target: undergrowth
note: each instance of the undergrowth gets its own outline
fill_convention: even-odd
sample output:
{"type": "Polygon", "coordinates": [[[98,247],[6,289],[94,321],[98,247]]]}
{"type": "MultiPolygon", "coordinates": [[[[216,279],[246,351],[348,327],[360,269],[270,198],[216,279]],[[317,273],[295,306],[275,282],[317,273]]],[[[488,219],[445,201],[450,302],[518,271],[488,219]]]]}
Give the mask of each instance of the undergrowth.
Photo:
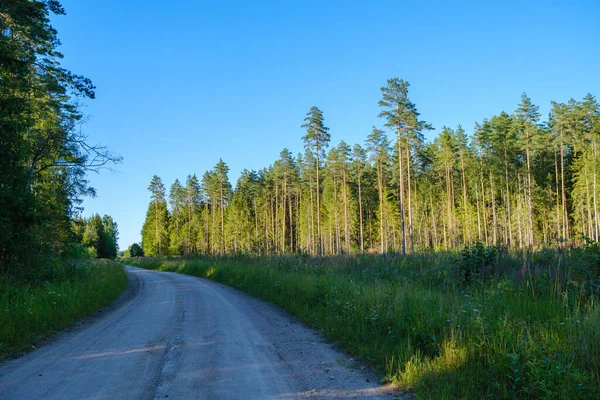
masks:
{"type": "Polygon", "coordinates": [[[388,380],[415,391],[419,398],[444,399],[448,398],[491,399],[509,398],[586,399],[600,398],[600,309],[598,302],[597,246],[591,242],[584,248],[569,252],[562,250],[544,250],[533,253],[510,253],[506,250],[478,245],[464,249],[460,254],[436,253],[407,255],[368,255],[315,258],[300,255],[257,258],[247,256],[129,259],[127,263],[145,268],[184,273],[216,280],[282,306],[338,343],[349,352],[380,369],[388,380]]]}
{"type": "Polygon", "coordinates": [[[99,308],[108,305],[126,288],[128,283],[122,264],[110,261],[91,260],[69,263],[56,264],[33,280],[25,281],[6,278],[0,278],[0,359],[8,355],[28,349],[34,344],[71,324],[78,319],[91,314],[99,308]]]}

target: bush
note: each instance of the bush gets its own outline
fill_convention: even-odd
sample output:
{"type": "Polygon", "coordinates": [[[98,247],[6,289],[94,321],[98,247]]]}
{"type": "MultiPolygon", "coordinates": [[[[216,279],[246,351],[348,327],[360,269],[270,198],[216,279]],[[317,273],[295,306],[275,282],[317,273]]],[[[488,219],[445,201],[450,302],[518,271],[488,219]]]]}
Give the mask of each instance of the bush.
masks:
{"type": "Polygon", "coordinates": [[[499,253],[498,248],[494,246],[484,246],[480,241],[471,246],[466,246],[460,253],[461,258],[457,260],[460,278],[463,284],[467,285],[473,282],[485,281],[494,276],[496,263],[498,259],[499,253]]]}

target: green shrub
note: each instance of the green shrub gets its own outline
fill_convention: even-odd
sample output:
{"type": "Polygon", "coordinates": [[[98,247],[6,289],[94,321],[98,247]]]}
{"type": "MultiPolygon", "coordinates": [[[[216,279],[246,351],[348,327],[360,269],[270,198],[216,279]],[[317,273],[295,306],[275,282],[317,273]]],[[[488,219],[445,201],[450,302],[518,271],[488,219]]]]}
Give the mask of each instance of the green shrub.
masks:
{"type": "Polygon", "coordinates": [[[459,269],[461,282],[467,285],[473,282],[479,282],[488,280],[495,275],[495,269],[499,254],[498,248],[494,246],[484,246],[480,241],[471,246],[466,246],[460,253],[461,258],[457,262],[459,269]]]}

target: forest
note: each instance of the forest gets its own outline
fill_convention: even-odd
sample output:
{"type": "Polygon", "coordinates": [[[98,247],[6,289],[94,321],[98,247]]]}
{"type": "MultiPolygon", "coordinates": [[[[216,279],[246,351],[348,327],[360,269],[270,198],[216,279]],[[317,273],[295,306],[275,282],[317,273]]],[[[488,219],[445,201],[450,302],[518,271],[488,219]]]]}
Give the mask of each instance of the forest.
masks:
{"type": "Polygon", "coordinates": [[[50,24],[50,13],[60,15],[66,13],[58,1],[12,1],[3,3],[0,21],[0,269],[0,275],[27,280],[43,279],[41,271],[50,269],[62,260],[92,256],[115,258],[118,235],[117,225],[108,215],[102,221],[98,215],[85,222],[81,217],[83,197],[96,195],[89,183],[85,174],[96,171],[122,160],[103,147],[90,143],[82,128],[84,117],[82,110],[85,101],[95,99],[95,87],[89,79],[63,68],[60,63],[63,56],[58,50],[60,43],[56,31],[50,24]],[[85,229],[88,222],[96,226],[85,229]]]}
{"type": "Polygon", "coordinates": [[[573,246],[587,238],[598,241],[600,222],[597,205],[599,161],[597,150],[600,133],[600,109],[596,98],[589,93],[581,100],[571,99],[564,103],[552,102],[548,118],[544,121],[538,107],[524,92],[511,113],[503,111],[475,124],[470,134],[462,126],[442,128],[433,141],[425,141],[425,133],[433,128],[419,112],[409,97],[409,82],[393,77],[381,89],[380,116],[383,126],[366,133],[365,143],[352,145],[342,141],[330,146],[331,137],[323,112],[317,107],[310,108],[302,125],[306,133],[302,138],[305,151],[296,155],[284,148],[275,162],[259,171],[242,170],[234,190],[228,178],[229,168],[223,160],[202,175],[190,174],[184,182],[176,180],[167,191],[160,177],[155,175],[149,185],[151,197],[142,231],[142,247],[146,255],[243,253],[264,255],[269,254],[303,253],[313,255],[398,252],[403,254],[426,250],[453,250],[475,243],[522,250],[546,247],[573,246]]]}

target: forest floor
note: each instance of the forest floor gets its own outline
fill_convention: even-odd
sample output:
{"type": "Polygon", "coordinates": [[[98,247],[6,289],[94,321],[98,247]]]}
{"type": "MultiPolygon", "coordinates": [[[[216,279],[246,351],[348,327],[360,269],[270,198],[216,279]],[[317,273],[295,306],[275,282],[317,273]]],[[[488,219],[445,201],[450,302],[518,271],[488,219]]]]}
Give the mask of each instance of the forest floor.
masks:
{"type": "Polygon", "coordinates": [[[0,398],[24,399],[29,398],[176,398],[230,398],[251,399],[274,398],[354,398],[377,399],[399,394],[392,385],[381,385],[377,375],[350,356],[338,351],[319,334],[279,308],[220,284],[180,274],[144,270],[128,267],[128,272],[137,282],[135,295],[127,297],[124,302],[93,320],[63,334],[46,345],[20,358],[6,361],[0,367],[0,398]]]}

